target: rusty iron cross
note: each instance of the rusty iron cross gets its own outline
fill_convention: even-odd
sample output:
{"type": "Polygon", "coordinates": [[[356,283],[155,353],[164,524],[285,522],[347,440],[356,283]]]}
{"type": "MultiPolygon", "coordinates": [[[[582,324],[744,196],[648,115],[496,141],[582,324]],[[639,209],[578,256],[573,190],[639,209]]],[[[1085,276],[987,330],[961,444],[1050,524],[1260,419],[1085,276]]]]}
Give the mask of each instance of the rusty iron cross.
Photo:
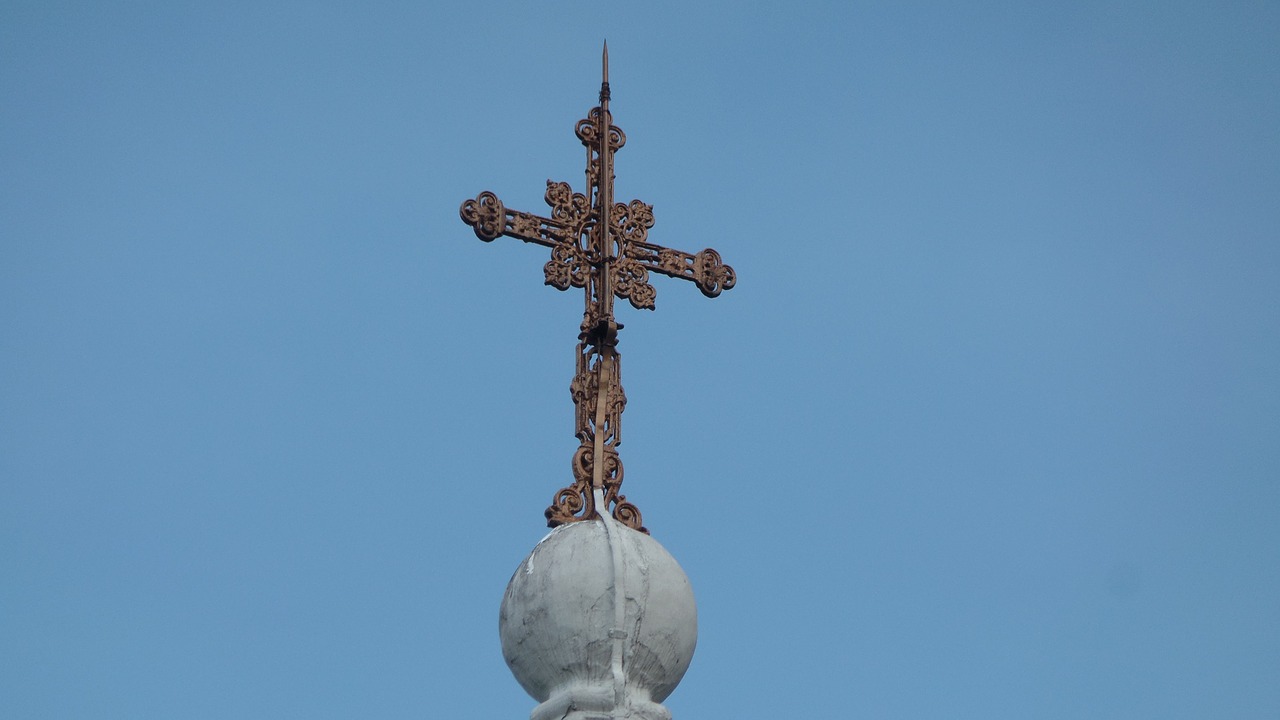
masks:
{"type": "Polygon", "coordinates": [[[614,319],[613,296],[626,299],[637,309],[654,309],[656,292],[649,282],[650,271],[694,282],[705,296],[714,297],[735,285],[735,273],[712,248],[691,254],[647,242],[648,231],[654,224],[652,206],[635,199],[626,204],[613,202],[613,156],[626,142],[622,130],[611,124],[607,43],[603,52],[603,76],[598,105],[576,124],[575,133],[587,150],[587,194],[573,192],[568,183],[548,181],[544,199],[551,209],[550,217],[507,209],[493,193],[486,191],[460,205],[460,216],[485,243],[503,235],[551,248],[551,258],[544,267],[546,284],[561,290],[584,288],[585,308],[577,345],[576,370],[570,389],[575,408],[575,434],[581,444],[572,458],[573,484],[558,491],[544,513],[549,527],[594,518],[603,510],[631,528],[645,532],[639,510],[620,493],[624,470],[616,448],[621,444],[620,421],[627,400],[621,384],[617,333],[623,326],[614,319]],[[596,490],[601,491],[605,508],[596,508],[596,490]]]}

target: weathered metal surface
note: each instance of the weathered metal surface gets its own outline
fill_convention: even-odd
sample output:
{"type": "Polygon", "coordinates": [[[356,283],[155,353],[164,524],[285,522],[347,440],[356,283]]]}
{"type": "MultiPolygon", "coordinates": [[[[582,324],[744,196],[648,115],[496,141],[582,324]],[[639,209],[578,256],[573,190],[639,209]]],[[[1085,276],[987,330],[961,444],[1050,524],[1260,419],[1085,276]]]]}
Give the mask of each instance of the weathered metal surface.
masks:
{"type": "Polygon", "coordinates": [[[462,203],[459,215],[485,243],[504,235],[551,249],[551,257],[544,267],[545,283],[558,289],[583,288],[586,301],[576,354],[576,372],[569,388],[575,405],[575,433],[581,444],[572,459],[573,484],[558,491],[545,513],[549,527],[597,517],[592,488],[602,488],[606,511],[623,524],[644,532],[640,511],[620,493],[624,469],[616,448],[621,444],[620,421],[627,400],[621,384],[617,334],[622,326],[614,320],[613,297],[625,299],[636,309],[655,309],[656,290],[648,280],[651,272],[693,282],[709,298],[735,286],[736,275],[715,250],[707,249],[692,254],[648,242],[648,231],[654,224],[652,206],[637,200],[615,204],[613,197],[613,157],[627,140],[621,129],[613,125],[609,109],[608,54],[606,45],[603,55],[603,77],[598,104],[574,128],[587,153],[587,194],[574,192],[568,183],[548,180],[544,200],[551,209],[550,217],[509,209],[488,190],[462,203]]]}

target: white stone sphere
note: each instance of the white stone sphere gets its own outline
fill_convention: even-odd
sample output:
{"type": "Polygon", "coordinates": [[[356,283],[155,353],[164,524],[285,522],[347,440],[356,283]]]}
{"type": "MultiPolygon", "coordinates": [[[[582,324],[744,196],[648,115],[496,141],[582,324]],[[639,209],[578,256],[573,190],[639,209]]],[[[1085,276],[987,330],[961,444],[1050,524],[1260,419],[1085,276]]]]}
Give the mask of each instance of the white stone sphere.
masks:
{"type": "MultiPolygon", "coordinates": [[[[697,641],[696,605],[688,578],[673,557],[654,538],[611,521],[609,531],[599,519],[560,525],[544,538],[520,565],[508,584],[500,610],[499,629],[504,658],[521,686],[544,706],[554,704],[581,706],[584,696],[611,697],[618,686],[613,667],[614,653],[620,653],[627,705],[639,707],[662,702],[674,690],[689,666],[697,641]],[[615,576],[618,581],[624,611],[619,616],[615,603],[615,576]]],[[[653,707],[666,715],[665,708],[653,707]]]]}

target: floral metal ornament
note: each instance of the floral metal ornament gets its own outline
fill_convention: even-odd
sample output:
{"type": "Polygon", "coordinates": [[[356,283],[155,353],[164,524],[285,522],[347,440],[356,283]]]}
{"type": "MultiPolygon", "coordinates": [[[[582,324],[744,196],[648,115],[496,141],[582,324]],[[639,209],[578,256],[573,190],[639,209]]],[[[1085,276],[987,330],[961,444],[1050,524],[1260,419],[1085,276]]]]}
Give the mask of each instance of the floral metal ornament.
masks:
{"type": "Polygon", "coordinates": [[[544,267],[546,284],[559,289],[584,288],[585,307],[576,354],[576,371],[569,388],[575,407],[575,434],[581,444],[572,459],[573,484],[559,490],[544,513],[549,527],[594,518],[603,510],[630,528],[645,532],[640,511],[620,493],[624,469],[616,448],[621,444],[620,420],[627,401],[622,386],[617,334],[623,326],[614,319],[613,297],[625,299],[636,309],[654,309],[656,292],[649,280],[651,272],[694,282],[705,296],[714,297],[735,285],[736,275],[715,250],[708,249],[692,254],[648,242],[648,230],[654,226],[653,207],[638,200],[615,204],[613,197],[613,157],[626,141],[625,133],[611,123],[607,43],[603,53],[603,76],[598,105],[576,124],[574,132],[587,150],[587,194],[574,192],[568,183],[548,181],[544,200],[551,209],[550,217],[510,210],[488,190],[462,203],[459,215],[485,243],[504,235],[551,249],[551,257],[544,267]],[[606,508],[596,508],[594,490],[601,490],[606,508]]]}

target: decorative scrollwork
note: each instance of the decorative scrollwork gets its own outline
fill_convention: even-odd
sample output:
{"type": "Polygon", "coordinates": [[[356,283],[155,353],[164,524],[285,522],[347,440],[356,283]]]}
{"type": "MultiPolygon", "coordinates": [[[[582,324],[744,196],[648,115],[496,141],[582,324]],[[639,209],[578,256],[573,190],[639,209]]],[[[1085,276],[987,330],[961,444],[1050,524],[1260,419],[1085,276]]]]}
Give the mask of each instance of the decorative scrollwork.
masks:
{"type": "Polygon", "coordinates": [[[464,222],[473,227],[476,236],[483,241],[489,242],[500,236],[503,232],[506,220],[505,208],[493,192],[483,191],[475,198],[463,202],[460,208],[460,217],[464,222]]]}
{"type": "Polygon", "coordinates": [[[621,416],[625,409],[627,400],[625,391],[620,383],[620,376],[619,359],[615,355],[612,372],[614,376],[608,385],[606,396],[606,428],[596,430],[606,432],[606,439],[610,448],[621,444],[621,416]]]}
{"type": "MultiPolygon", "coordinates": [[[[619,487],[622,482],[623,470],[620,458],[614,449],[606,446],[602,463],[602,482],[606,489],[619,487]]],[[[576,478],[585,479],[589,486],[592,482],[595,460],[592,446],[584,443],[575,453],[573,470],[576,478]]]]}
{"type": "MultiPolygon", "coordinates": [[[[576,407],[585,409],[591,406],[595,391],[595,374],[581,370],[575,374],[570,384],[570,391],[571,397],[576,407]]],[[[585,424],[580,417],[577,423],[578,430],[577,434],[580,440],[584,440],[581,429],[585,424]]]]}
{"type": "MultiPolygon", "coordinates": [[[[599,142],[599,127],[611,121],[611,115],[606,115],[608,121],[602,122],[602,108],[598,106],[590,110],[587,117],[578,121],[575,127],[575,133],[584,146],[591,147],[599,142]]],[[[616,151],[625,145],[626,137],[622,130],[616,126],[608,124],[609,136],[609,147],[610,151],[616,151]]]]}
{"type": "Polygon", "coordinates": [[[613,262],[613,288],[616,295],[629,300],[632,306],[638,309],[655,309],[656,290],[648,281],[649,274],[646,268],[639,262],[631,258],[623,257],[613,262]]]}
{"type": "Polygon", "coordinates": [[[570,384],[570,394],[575,406],[575,437],[585,445],[590,445],[594,436],[593,412],[598,388],[598,374],[589,367],[588,355],[585,344],[580,342],[578,346],[578,357],[575,375],[570,384]]]}
{"type": "Polygon", "coordinates": [[[570,287],[584,287],[588,281],[590,268],[580,250],[575,243],[566,241],[553,246],[551,258],[544,266],[545,283],[560,290],[566,290],[570,287]]]}
{"type": "Polygon", "coordinates": [[[626,138],[624,132],[618,127],[610,124],[609,129],[609,144],[610,150],[615,152],[623,147],[626,142],[626,138]]]}
{"type": "Polygon", "coordinates": [[[551,505],[543,512],[549,527],[553,527],[589,518],[595,516],[594,503],[589,483],[578,480],[570,486],[557,491],[551,505]]]}
{"type": "Polygon", "coordinates": [[[705,249],[695,255],[646,243],[635,243],[631,252],[641,263],[650,269],[670,276],[693,281],[704,295],[715,298],[724,290],[731,289],[736,283],[736,274],[732,267],[724,264],[718,252],[712,249],[705,249]]]}
{"type": "Polygon", "coordinates": [[[649,534],[648,529],[643,524],[641,513],[637,506],[627,501],[624,495],[618,494],[614,499],[615,503],[612,515],[619,523],[643,533],[649,534]]]}
{"type": "Polygon", "coordinates": [[[582,443],[590,445],[598,432],[607,446],[615,446],[621,443],[620,423],[627,399],[620,380],[620,355],[614,350],[610,349],[607,356],[598,351],[596,344],[585,340],[578,344],[578,350],[575,375],[570,384],[570,393],[575,405],[575,435],[582,443]],[[603,425],[598,428],[596,422],[596,409],[598,394],[601,387],[606,388],[603,425]]]}
{"type": "Polygon", "coordinates": [[[724,290],[731,289],[736,283],[736,274],[730,266],[724,264],[718,252],[713,249],[707,248],[698,253],[696,257],[696,276],[695,281],[703,294],[708,297],[716,297],[724,290]]]}
{"type": "Polygon", "coordinates": [[[539,236],[542,229],[542,219],[537,216],[528,213],[520,212],[512,212],[510,222],[512,233],[521,237],[535,237],[539,236]]]}
{"type": "Polygon", "coordinates": [[[547,189],[544,196],[545,201],[552,209],[552,219],[571,228],[579,228],[588,217],[590,213],[590,202],[585,195],[573,192],[569,183],[547,180],[547,189]]]}
{"type": "MultiPolygon", "coordinates": [[[[590,445],[584,443],[574,454],[573,463],[574,483],[556,492],[551,505],[543,512],[550,527],[597,518],[599,513],[592,491],[592,475],[595,465],[594,452],[590,445]]],[[[604,497],[606,509],[611,505],[613,509],[610,513],[618,522],[640,532],[648,534],[648,530],[643,526],[641,512],[620,493],[623,472],[621,460],[614,449],[607,448],[602,461],[604,476],[604,497]]]]}
{"type": "Polygon", "coordinates": [[[597,107],[590,110],[587,118],[580,119],[575,126],[575,134],[583,144],[589,146],[597,141],[597,122],[600,109],[597,107]]]}
{"type": "Polygon", "coordinates": [[[641,243],[647,240],[648,230],[654,226],[653,206],[638,200],[632,200],[629,204],[617,203],[614,207],[613,222],[624,243],[641,243]]]}
{"type": "Polygon", "coordinates": [[[589,191],[599,187],[600,183],[600,164],[598,156],[595,152],[590,152],[586,172],[589,191]]]}
{"type": "Polygon", "coordinates": [[[658,258],[657,262],[658,268],[670,275],[679,277],[691,271],[691,257],[686,253],[666,248],[663,248],[658,251],[658,258]]]}

